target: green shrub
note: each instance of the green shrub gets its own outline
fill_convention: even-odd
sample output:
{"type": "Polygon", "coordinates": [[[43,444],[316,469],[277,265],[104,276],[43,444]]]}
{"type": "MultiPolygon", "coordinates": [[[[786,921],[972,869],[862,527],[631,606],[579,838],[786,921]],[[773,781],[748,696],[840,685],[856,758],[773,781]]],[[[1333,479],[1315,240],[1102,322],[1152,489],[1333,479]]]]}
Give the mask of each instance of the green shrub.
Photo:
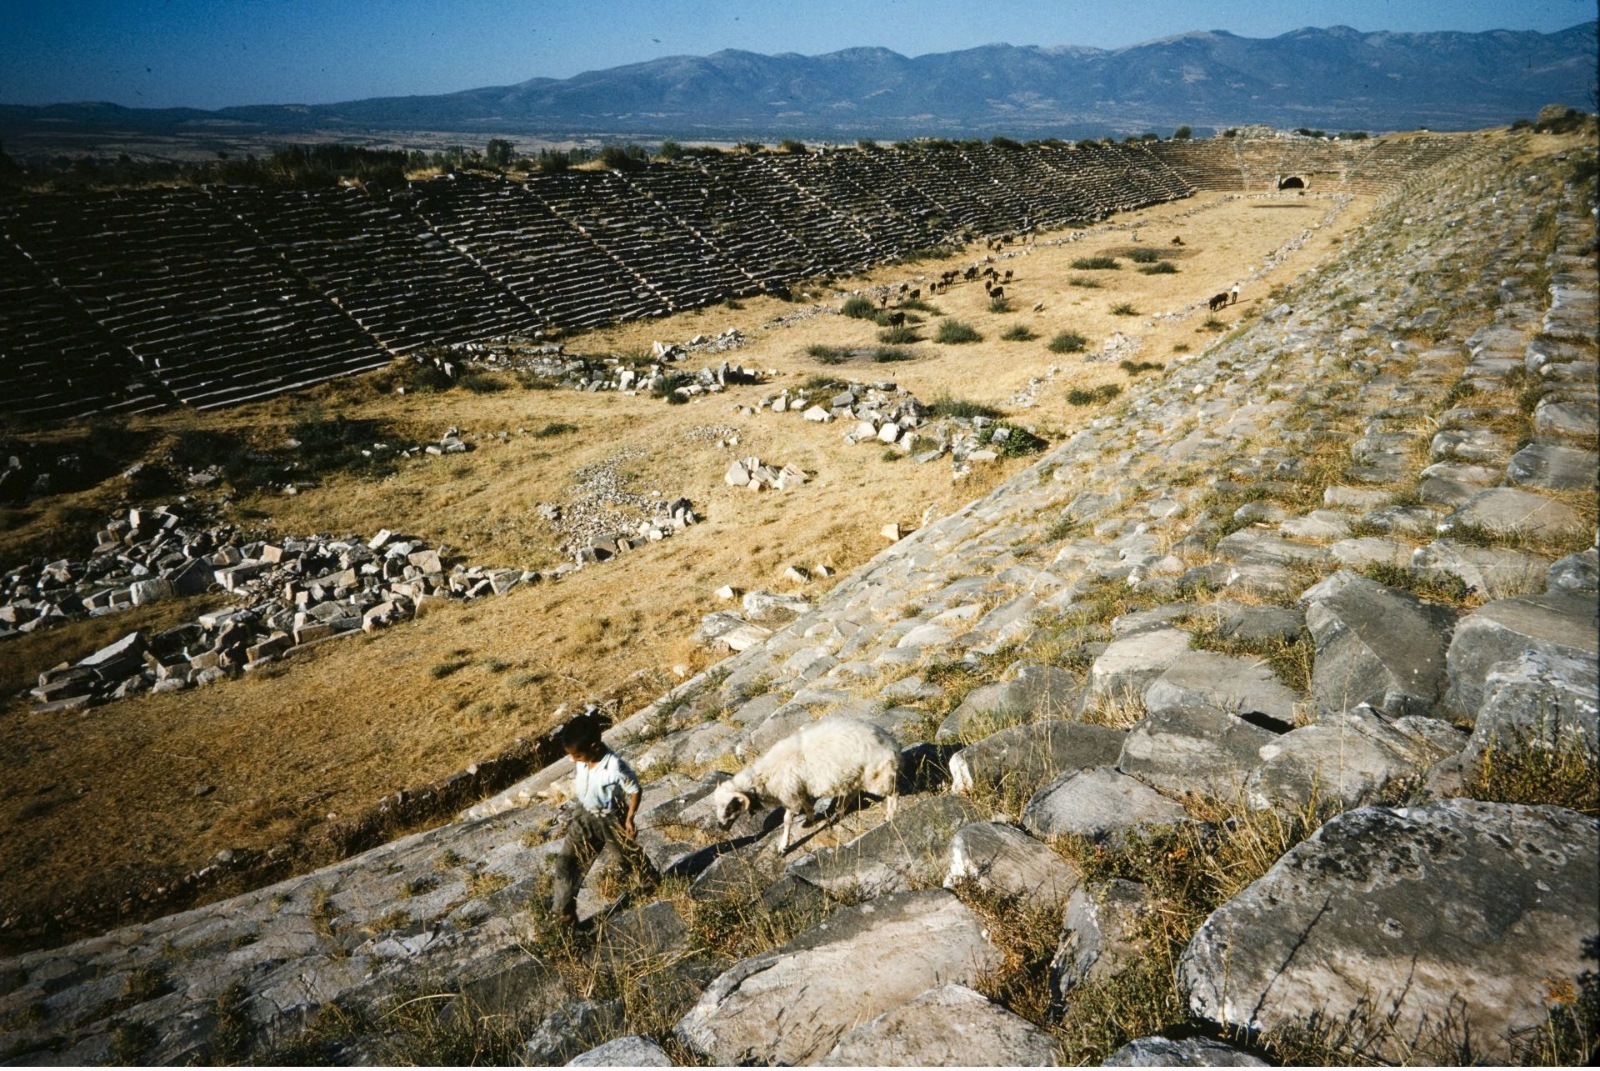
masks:
{"type": "Polygon", "coordinates": [[[536,438],[550,438],[574,432],[579,430],[577,425],[563,422],[549,422],[533,433],[536,438]]]}
{"type": "Polygon", "coordinates": [[[1008,299],[1003,297],[992,298],[988,308],[991,313],[1002,314],[1014,311],[1008,299]]]}
{"type": "Polygon", "coordinates": [[[855,296],[846,300],[841,307],[840,312],[847,317],[859,319],[871,319],[875,317],[878,311],[876,305],[869,299],[863,296],[855,296]]]}
{"type": "Polygon", "coordinates": [[[1072,261],[1071,267],[1078,270],[1117,270],[1120,266],[1118,261],[1113,257],[1102,255],[1079,258],[1072,261]]]}
{"type": "Polygon", "coordinates": [[[1056,334],[1047,345],[1050,352],[1061,354],[1084,352],[1087,345],[1087,339],[1079,333],[1071,330],[1065,330],[1056,334]]]}
{"type": "Polygon", "coordinates": [[[980,416],[990,419],[999,419],[1004,415],[1001,410],[994,407],[964,399],[957,399],[946,393],[936,397],[929,407],[929,413],[935,417],[969,419],[980,416]]]}
{"type": "Polygon", "coordinates": [[[1167,274],[1174,274],[1178,273],[1179,269],[1169,261],[1161,261],[1140,269],[1140,273],[1148,275],[1167,274]]]}
{"type": "Polygon", "coordinates": [[[1157,263],[1160,259],[1159,251],[1152,248],[1144,248],[1136,250],[1130,254],[1130,260],[1140,264],[1152,264],[1157,263]]]}
{"type": "Polygon", "coordinates": [[[893,345],[902,345],[920,342],[922,338],[915,328],[907,325],[902,325],[889,328],[878,333],[878,340],[882,343],[893,345]]]}
{"type": "Polygon", "coordinates": [[[892,346],[881,346],[870,351],[869,356],[874,363],[892,363],[912,360],[915,356],[914,352],[903,348],[892,346]]]}
{"type": "Polygon", "coordinates": [[[828,346],[820,344],[812,344],[806,351],[809,356],[821,363],[828,365],[835,365],[845,363],[851,355],[851,351],[845,348],[828,346]]]}
{"type": "Polygon", "coordinates": [[[982,336],[976,329],[961,321],[953,320],[946,320],[940,323],[936,336],[936,342],[947,344],[961,344],[977,342],[982,340],[982,336]]]}
{"type": "Polygon", "coordinates": [[[1136,362],[1126,359],[1120,362],[1120,367],[1131,376],[1136,376],[1144,372],[1160,370],[1165,366],[1152,362],[1136,362]]]}
{"type": "Polygon", "coordinates": [[[1067,403],[1074,406],[1081,406],[1106,402],[1116,397],[1121,391],[1121,386],[1114,384],[1105,384],[1091,389],[1083,389],[1075,388],[1068,391],[1066,398],[1067,403]]]}
{"type": "Polygon", "coordinates": [[[1138,311],[1131,303],[1125,302],[1121,302],[1111,307],[1110,311],[1113,315],[1126,316],[1139,315],[1138,311]]]}
{"type": "Polygon", "coordinates": [[[1070,286],[1079,288],[1094,289],[1101,288],[1101,284],[1097,281],[1091,278],[1077,276],[1069,278],[1068,282],[1070,286]]]}
{"type": "Polygon", "coordinates": [[[978,441],[993,448],[1002,457],[1017,457],[1041,452],[1048,445],[1047,441],[1022,427],[1002,421],[991,425],[983,429],[978,441]],[[995,437],[1003,429],[1008,429],[998,442],[995,437]]]}
{"type": "Polygon", "coordinates": [[[1023,324],[1013,324],[1005,329],[1000,336],[1001,340],[1021,342],[1030,341],[1038,337],[1029,327],[1023,324]]]}

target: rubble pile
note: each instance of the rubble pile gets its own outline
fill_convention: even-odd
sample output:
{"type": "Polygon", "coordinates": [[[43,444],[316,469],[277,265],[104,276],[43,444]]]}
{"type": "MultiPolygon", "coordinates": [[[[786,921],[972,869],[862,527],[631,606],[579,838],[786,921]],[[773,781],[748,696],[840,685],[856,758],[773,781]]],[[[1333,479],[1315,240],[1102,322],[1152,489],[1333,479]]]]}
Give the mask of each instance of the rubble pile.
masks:
{"type": "MultiPolygon", "coordinates": [[[[720,392],[729,385],[759,383],[769,374],[725,361],[693,371],[671,371],[668,367],[695,354],[717,354],[744,346],[745,334],[734,328],[715,336],[697,335],[684,344],[653,342],[650,362],[644,363],[618,355],[592,356],[567,353],[561,344],[550,343],[517,352],[509,348],[497,350],[480,343],[464,343],[450,349],[462,355],[462,371],[513,371],[544,379],[561,388],[589,392],[612,391],[626,393],[674,391],[686,397],[720,392]]],[[[456,371],[452,366],[448,371],[454,379],[456,371]]]]}

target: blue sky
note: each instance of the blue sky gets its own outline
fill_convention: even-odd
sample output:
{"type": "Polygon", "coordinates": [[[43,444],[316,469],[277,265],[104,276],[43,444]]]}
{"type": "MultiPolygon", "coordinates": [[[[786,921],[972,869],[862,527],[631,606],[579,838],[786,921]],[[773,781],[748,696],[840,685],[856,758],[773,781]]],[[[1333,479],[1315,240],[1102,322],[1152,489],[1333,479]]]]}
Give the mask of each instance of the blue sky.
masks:
{"type": "Polygon", "coordinates": [[[668,55],[706,54],[727,48],[812,55],[862,45],[883,46],[911,56],[994,43],[1119,47],[1190,30],[1218,29],[1264,38],[1306,26],[1349,25],[1364,31],[1528,29],[1550,32],[1596,17],[1590,0],[1096,0],[490,0],[0,0],[0,104],[103,100],[136,107],[217,107],[254,103],[322,103],[376,96],[436,93],[574,74],[668,55]]]}

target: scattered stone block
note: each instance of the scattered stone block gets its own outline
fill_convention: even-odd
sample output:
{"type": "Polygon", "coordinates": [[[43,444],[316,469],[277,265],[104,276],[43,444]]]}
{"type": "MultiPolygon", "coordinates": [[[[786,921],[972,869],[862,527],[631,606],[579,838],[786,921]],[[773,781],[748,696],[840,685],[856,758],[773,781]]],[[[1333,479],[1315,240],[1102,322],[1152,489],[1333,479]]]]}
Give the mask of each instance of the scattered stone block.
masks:
{"type": "Polygon", "coordinates": [[[1307,625],[1317,646],[1312,678],[1312,701],[1318,714],[1343,712],[1365,703],[1394,716],[1431,713],[1445,685],[1445,654],[1455,619],[1450,611],[1343,569],[1303,593],[1307,625]]]}
{"type": "Polygon", "coordinates": [[[1070,897],[1063,916],[1061,938],[1050,965],[1051,994],[1058,1005],[1070,1002],[1072,990],[1086,983],[1109,981],[1146,953],[1149,938],[1140,931],[1156,905],[1147,885],[1122,879],[1112,880],[1079,886],[1070,897]]]}
{"type": "Polygon", "coordinates": [[[1095,766],[1114,766],[1119,757],[1127,732],[1109,727],[1057,720],[1042,720],[1002,729],[950,756],[951,792],[970,794],[980,791],[1005,799],[1015,796],[1030,797],[1042,786],[1062,774],[1095,766]]]}
{"type": "Polygon", "coordinates": [[[1012,1066],[1054,1066],[1055,1043],[1049,1034],[964,985],[948,984],[933,989],[845,1033],[820,1066],[1012,1066]]]}
{"type": "Polygon", "coordinates": [[[1562,592],[1501,600],[1489,603],[1459,621],[1447,653],[1448,686],[1442,705],[1451,714],[1474,724],[1486,697],[1487,678],[1500,663],[1513,663],[1529,654],[1593,663],[1600,654],[1600,644],[1597,640],[1597,600],[1592,596],[1562,592]]]}
{"type": "Polygon", "coordinates": [[[1097,840],[1106,840],[1138,827],[1172,825],[1188,821],[1188,814],[1179,804],[1132,777],[1108,766],[1062,774],[1029,799],[1022,816],[1022,825],[1029,832],[1040,837],[1069,834],[1097,840]]]}
{"type": "Polygon", "coordinates": [[[951,840],[948,869],[944,882],[946,888],[955,888],[960,882],[970,882],[1008,898],[1034,906],[1058,905],[1065,902],[1083,879],[1078,871],[1044,844],[1013,826],[994,822],[978,822],[961,827],[951,840]]]}

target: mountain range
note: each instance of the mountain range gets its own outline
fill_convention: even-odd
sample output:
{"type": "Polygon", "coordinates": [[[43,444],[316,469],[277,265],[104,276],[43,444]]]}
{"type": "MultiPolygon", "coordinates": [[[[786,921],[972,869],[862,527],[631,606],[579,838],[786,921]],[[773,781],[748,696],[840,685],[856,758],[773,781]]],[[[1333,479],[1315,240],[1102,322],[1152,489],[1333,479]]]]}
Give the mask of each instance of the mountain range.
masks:
{"type": "Polygon", "coordinates": [[[1553,33],[1518,31],[1399,33],[1358,31],[1348,27],[1308,28],[1261,40],[1222,31],[1192,32],[1118,49],[994,45],[909,58],[883,48],[854,48],[817,56],[724,51],[705,56],[675,56],[557,79],[544,78],[441,95],[374,98],[334,104],[245,106],[210,112],[188,109],[137,110],[102,104],[0,107],[0,128],[51,122],[114,123],[149,128],[235,123],[267,130],[427,130],[481,133],[650,135],[692,139],[803,137],[828,140],[946,136],[1080,137],[1129,134],[1190,124],[1197,134],[1246,124],[1337,129],[1472,129],[1533,117],[1544,103],[1561,103],[1592,111],[1596,105],[1596,21],[1553,33]]]}

